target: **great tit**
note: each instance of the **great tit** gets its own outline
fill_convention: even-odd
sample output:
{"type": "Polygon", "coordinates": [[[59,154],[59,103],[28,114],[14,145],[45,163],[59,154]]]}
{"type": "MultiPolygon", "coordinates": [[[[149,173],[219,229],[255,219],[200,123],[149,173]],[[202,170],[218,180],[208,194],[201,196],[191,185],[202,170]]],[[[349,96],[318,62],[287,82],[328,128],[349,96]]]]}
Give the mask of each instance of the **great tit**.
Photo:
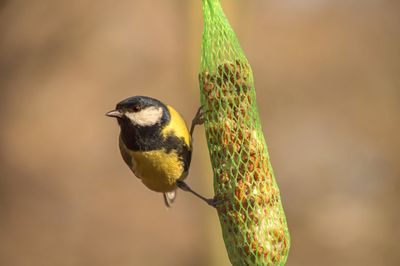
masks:
{"type": "Polygon", "coordinates": [[[180,114],[173,108],[156,99],[144,96],[136,96],[125,99],[117,104],[115,110],[109,111],[106,115],[117,119],[120,128],[119,143],[119,148],[123,159],[136,176],[142,181],[145,186],[151,190],[163,193],[164,201],[168,208],[176,197],[176,191],[177,187],[192,193],[210,205],[215,207],[215,200],[206,198],[193,191],[183,180],[187,177],[191,160],[192,150],[192,136],[195,126],[202,123],[202,110],[200,107],[192,123],[190,132],[180,114]]]}

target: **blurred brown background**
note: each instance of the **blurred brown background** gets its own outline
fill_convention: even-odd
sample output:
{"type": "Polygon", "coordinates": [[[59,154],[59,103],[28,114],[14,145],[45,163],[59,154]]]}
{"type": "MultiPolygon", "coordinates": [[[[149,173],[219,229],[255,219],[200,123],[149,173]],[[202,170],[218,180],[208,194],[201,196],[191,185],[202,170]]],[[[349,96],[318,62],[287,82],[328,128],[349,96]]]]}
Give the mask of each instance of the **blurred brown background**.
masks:
{"type": "MultiPolygon", "coordinates": [[[[165,210],[161,196],[148,190],[133,176],[120,157],[117,145],[117,123],[104,116],[120,99],[141,94],[156,97],[176,107],[189,122],[199,104],[197,73],[199,64],[202,23],[200,1],[92,0],[49,1],[0,0],[0,265],[11,266],[202,265],[229,265],[222,239],[218,219],[214,211],[189,195],[180,192],[173,209],[165,210]]],[[[246,0],[224,0],[223,4],[254,70],[260,113],[273,164],[281,190],[292,238],[292,247],[287,265],[399,265],[400,140],[400,2],[393,0],[246,0]]],[[[205,195],[212,195],[212,174],[202,127],[195,134],[195,150],[189,183],[205,195]]]]}

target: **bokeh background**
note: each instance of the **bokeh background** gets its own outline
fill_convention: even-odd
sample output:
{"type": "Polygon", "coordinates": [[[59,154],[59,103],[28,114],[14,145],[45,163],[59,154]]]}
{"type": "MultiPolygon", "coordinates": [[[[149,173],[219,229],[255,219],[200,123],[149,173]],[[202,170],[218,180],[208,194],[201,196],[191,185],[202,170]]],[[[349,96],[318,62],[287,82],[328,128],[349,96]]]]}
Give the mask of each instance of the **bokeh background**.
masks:
{"type": "MultiPolygon", "coordinates": [[[[149,191],[133,176],[120,157],[117,145],[117,123],[103,115],[120,100],[133,95],[149,95],[174,105],[189,122],[199,105],[198,72],[202,28],[201,1],[171,0],[166,1],[128,0],[35,0],[0,0],[0,266],[50,266],[207,265],[218,266],[229,265],[216,212],[191,196],[181,192],[172,209],[166,211],[161,195],[149,191]]],[[[225,11],[239,37],[254,71],[260,114],[284,204],[292,239],[292,246],[287,265],[399,265],[400,137],[400,2],[395,0],[223,0],[225,11]]],[[[195,134],[195,152],[188,182],[202,194],[212,196],[212,177],[203,128],[199,127],[195,134]]]]}

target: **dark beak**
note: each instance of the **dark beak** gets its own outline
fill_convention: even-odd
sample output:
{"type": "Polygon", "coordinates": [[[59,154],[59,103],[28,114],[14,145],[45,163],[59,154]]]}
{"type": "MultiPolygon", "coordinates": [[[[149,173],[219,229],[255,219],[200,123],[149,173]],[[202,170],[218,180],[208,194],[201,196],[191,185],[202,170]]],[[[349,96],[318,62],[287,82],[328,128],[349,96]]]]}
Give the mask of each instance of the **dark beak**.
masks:
{"type": "Polygon", "coordinates": [[[111,117],[117,118],[121,118],[123,117],[123,113],[122,113],[118,110],[113,110],[108,112],[107,111],[106,116],[111,117]]]}

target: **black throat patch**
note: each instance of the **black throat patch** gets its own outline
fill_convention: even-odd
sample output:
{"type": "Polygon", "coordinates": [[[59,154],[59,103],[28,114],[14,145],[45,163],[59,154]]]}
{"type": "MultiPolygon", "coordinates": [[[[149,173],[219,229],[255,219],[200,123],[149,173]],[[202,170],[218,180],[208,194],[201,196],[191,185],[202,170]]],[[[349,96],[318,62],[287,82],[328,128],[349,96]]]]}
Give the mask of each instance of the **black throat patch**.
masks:
{"type": "Polygon", "coordinates": [[[160,123],[153,126],[143,127],[137,127],[132,125],[130,121],[126,120],[122,120],[120,123],[121,130],[120,135],[121,139],[127,148],[132,151],[144,151],[165,150],[166,153],[171,153],[169,152],[175,151],[183,163],[184,165],[184,170],[188,171],[190,164],[191,160],[192,148],[187,146],[183,137],[179,138],[172,134],[170,134],[164,137],[161,132],[164,127],[160,123]]]}

